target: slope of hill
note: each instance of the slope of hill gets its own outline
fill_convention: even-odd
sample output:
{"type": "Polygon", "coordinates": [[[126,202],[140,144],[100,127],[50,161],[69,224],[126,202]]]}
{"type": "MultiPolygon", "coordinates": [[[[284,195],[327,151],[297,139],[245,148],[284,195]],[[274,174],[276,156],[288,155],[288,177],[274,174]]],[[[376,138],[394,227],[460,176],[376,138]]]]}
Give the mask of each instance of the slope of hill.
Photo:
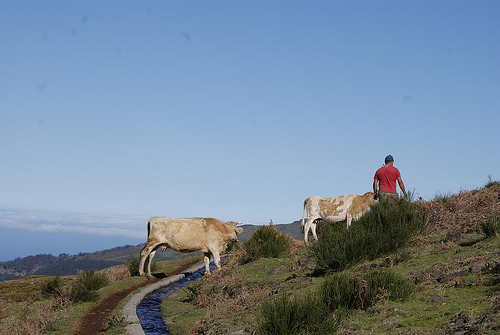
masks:
{"type": "MultiPolygon", "coordinates": [[[[500,334],[500,234],[488,237],[482,231],[481,224],[493,219],[499,225],[498,215],[500,211],[500,184],[494,183],[485,188],[434,199],[426,202],[419,199],[418,203],[428,215],[427,227],[415,240],[415,244],[399,253],[364,262],[341,272],[347,276],[359,280],[376,270],[388,270],[410,281],[415,288],[415,294],[407,301],[393,301],[385,290],[380,291],[373,306],[368,308],[360,308],[346,315],[342,320],[338,334],[346,335],[363,334],[500,334]]],[[[221,271],[179,291],[176,295],[168,297],[162,304],[162,314],[169,324],[169,332],[173,334],[194,333],[216,334],[221,333],[254,334],[261,316],[260,311],[263,302],[272,300],[279,301],[274,311],[286,319],[287,311],[302,323],[306,317],[296,310],[299,297],[310,296],[326,278],[314,275],[315,265],[301,242],[297,241],[294,248],[287,256],[276,259],[261,259],[251,262],[227,264],[221,271]]]]}
{"type": "Polygon", "coordinates": [[[470,191],[463,190],[456,194],[448,195],[440,195],[431,201],[425,201],[419,200],[418,202],[427,214],[429,222],[427,234],[428,233],[444,229],[461,233],[466,233],[479,230],[481,223],[487,220],[493,215],[500,215],[500,182],[490,182],[484,188],[470,191]]]}

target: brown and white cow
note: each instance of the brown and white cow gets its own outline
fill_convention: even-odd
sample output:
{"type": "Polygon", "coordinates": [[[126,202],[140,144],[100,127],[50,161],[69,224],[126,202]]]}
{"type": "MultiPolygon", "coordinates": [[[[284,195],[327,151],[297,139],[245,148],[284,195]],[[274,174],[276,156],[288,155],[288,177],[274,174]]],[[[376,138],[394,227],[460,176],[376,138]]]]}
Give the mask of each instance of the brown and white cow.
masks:
{"type": "Polygon", "coordinates": [[[305,242],[307,242],[309,230],[311,229],[314,239],[318,240],[316,232],[316,223],[320,220],[324,220],[332,223],[347,220],[347,229],[353,220],[357,220],[363,216],[371,205],[376,204],[375,195],[373,192],[368,192],[363,195],[349,194],[331,198],[325,198],[317,196],[309,197],[304,200],[304,205],[301,229],[304,233],[305,242]],[[307,211],[307,221],[304,225],[304,218],[306,209],[307,211]]]}
{"type": "Polygon", "coordinates": [[[209,266],[211,254],[217,267],[220,268],[220,253],[224,251],[227,246],[227,242],[238,242],[237,233],[241,233],[243,229],[236,226],[239,222],[225,222],[212,218],[184,218],[152,217],[148,222],[148,236],[146,244],[140,253],[139,274],[144,275],[145,266],[147,266],[146,276],[151,277],[151,263],[157,249],[163,246],[182,252],[190,252],[199,251],[204,252],[204,258],[206,273],[210,274],[209,266]]]}

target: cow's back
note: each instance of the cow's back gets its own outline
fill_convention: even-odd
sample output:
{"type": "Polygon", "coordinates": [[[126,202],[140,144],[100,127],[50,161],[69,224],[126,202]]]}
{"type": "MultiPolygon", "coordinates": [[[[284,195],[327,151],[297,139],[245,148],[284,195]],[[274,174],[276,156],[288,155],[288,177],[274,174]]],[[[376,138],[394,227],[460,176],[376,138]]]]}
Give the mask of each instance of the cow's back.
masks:
{"type": "Polygon", "coordinates": [[[167,243],[169,247],[175,250],[187,252],[194,251],[207,251],[208,243],[213,239],[217,239],[217,233],[222,228],[219,226],[224,226],[219,220],[211,218],[179,218],[157,217],[150,218],[151,234],[151,238],[157,239],[162,243],[167,243]]]}
{"type": "Polygon", "coordinates": [[[317,196],[310,197],[306,199],[308,213],[320,215],[323,219],[328,219],[328,217],[337,217],[345,214],[350,206],[354,197],[353,193],[348,195],[343,195],[341,196],[328,198],[317,196]]]}

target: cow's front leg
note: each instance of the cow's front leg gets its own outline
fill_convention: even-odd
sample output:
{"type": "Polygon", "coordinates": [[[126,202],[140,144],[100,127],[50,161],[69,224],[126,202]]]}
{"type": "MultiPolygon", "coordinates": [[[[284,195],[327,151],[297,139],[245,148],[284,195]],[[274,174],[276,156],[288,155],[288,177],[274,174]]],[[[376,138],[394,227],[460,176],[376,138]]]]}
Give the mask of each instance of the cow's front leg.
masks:
{"type": "Polygon", "coordinates": [[[220,256],[219,249],[217,248],[211,248],[211,253],[213,256],[215,265],[219,270],[221,267],[220,256]]]}
{"type": "Polygon", "coordinates": [[[348,214],[347,217],[347,227],[348,229],[351,224],[353,217],[353,216],[348,214]]]}
{"type": "Polygon", "coordinates": [[[211,253],[208,252],[204,253],[205,272],[205,274],[211,275],[209,266],[210,264],[210,254],[211,253]]]}

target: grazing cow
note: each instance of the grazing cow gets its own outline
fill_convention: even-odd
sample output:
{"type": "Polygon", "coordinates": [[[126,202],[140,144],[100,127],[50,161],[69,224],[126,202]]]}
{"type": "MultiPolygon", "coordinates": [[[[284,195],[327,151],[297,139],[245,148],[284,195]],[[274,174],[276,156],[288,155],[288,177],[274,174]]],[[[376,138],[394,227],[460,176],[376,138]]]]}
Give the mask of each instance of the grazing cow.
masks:
{"type": "Polygon", "coordinates": [[[159,247],[164,246],[180,252],[188,252],[199,251],[204,252],[204,258],[206,273],[210,274],[209,266],[211,254],[217,267],[220,268],[220,253],[224,251],[227,246],[227,242],[238,242],[237,233],[241,233],[243,229],[235,226],[240,223],[230,221],[226,223],[213,218],[182,218],[152,217],[148,222],[148,236],[146,244],[140,253],[139,274],[144,275],[145,266],[147,266],[147,276],[151,278],[151,263],[156,251],[159,247]]]}
{"type": "Polygon", "coordinates": [[[311,228],[314,239],[318,240],[316,233],[316,223],[320,220],[324,220],[330,222],[337,222],[347,220],[347,229],[353,220],[357,220],[363,216],[371,205],[376,204],[375,195],[373,192],[368,192],[361,196],[354,194],[344,195],[332,198],[325,198],[317,196],[309,197],[304,200],[304,205],[301,229],[304,233],[305,242],[308,242],[308,233],[311,228]],[[304,226],[304,219],[306,208],[307,210],[307,221],[304,226]]]}

